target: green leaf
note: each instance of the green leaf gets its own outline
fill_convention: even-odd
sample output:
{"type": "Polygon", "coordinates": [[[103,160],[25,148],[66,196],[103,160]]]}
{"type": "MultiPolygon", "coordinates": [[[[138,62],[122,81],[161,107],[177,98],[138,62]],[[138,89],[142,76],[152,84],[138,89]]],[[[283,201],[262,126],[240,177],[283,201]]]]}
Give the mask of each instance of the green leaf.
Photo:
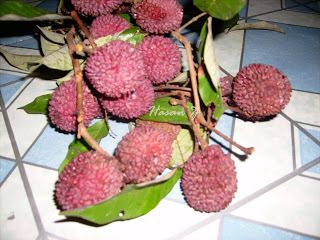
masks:
{"type": "Polygon", "coordinates": [[[115,221],[132,219],[144,215],[156,207],[159,203],[172,189],[182,174],[182,169],[177,169],[173,176],[167,180],[167,181],[144,187],[137,187],[133,185],[130,185],[125,188],[117,195],[112,198],[98,204],[84,208],[61,212],[62,215],[73,217],[78,217],[100,225],[107,224],[115,221]]]}
{"type": "MultiPolygon", "coordinates": [[[[60,165],[58,170],[60,174],[61,173],[66,165],[75,157],[79,154],[90,150],[91,148],[87,145],[85,141],[81,139],[80,140],[76,139],[74,141],[70,143],[68,152],[65,158],[60,165]]],[[[106,120],[100,120],[91,126],[87,128],[87,130],[91,137],[97,141],[98,142],[100,142],[102,138],[108,135],[109,129],[105,121],[106,120]]]]}
{"type": "Polygon", "coordinates": [[[222,99],[222,96],[220,86],[217,90],[211,85],[210,81],[204,73],[200,71],[198,75],[199,83],[199,93],[202,100],[206,106],[209,106],[212,102],[214,105],[214,111],[213,115],[214,119],[218,120],[222,114],[223,114],[226,109],[222,99]]]}
{"type": "Polygon", "coordinates": [[[49,40],[55,43],[62,44],[64,45],[65,43],[65,35],[53,32],[48,29],[49,28],[41,27],[37,26],[40,30],[43,35],[49,40]]]}
{"type": "Polygon", "coordinates": [[[244,6],[246,1],[242,0],[193,0],[193,4],[201,10],[201,11],[206,12],[213,17],[219,19],[224,20],[228,20],[230,19],[238,13],[244,6]]]}
{"type": "Polygon", "coordinates": [[[170,162],[170,167],[174,167],[179,166],[186,162],[191,155],[192,155],[194,147],[194,140],[192,135],[191,134],[189,129],[184,129],[182,128],[179,133],[176,139],[173,143],[173,151],[172,158],[170,162]]]}
{"type": "Polygon", "coordinates": [[[30,114],[47,114],[48,105],[51,97],[51,94],[47,94],[45,95],[39,96],[35,98],[32,102],[26,105],[19,108],[17,109],[21,109],[30,114]]]}
{"type": "MultiPolygon", "coordinates": [[[[170,101],[170,97],[164,97],[156,100],[150,111],[146,114],[140,117],[140,119],[144,120],[160,122],[165,122],[175,124],[191,125],[186,114],[183,108],[184,107],[178,106],[180,105],[175,106],[171,105],[169,101],[170,101]]],[[[189,102],[188,101],[188,106],[191,111],[194,111],[193,105],[189,102]]]]}
{"type": "Polygon", "coordinates": [[[130,23],[131,22],[131,18],[130,14],[124,13],[122,14],[118,14],[119,16],[126,20],[130,23]]]}
{"type": "MultiPolygon", "coordinates": [[[[72,60],[69,53],[67,45],[64,45],[57,50],[53,52],[42,58],[40,62],[46,66],[52,69],[55,69],[63,71],[68,71],[73,69],[72,60]]],[[[80,60],[80,63],[84,61],[82,60],[80,60]]]]}
{"type": "Polygon", "coordinates": [[[41,61],[42,57],[43,56],[35,55],[23,55],[11,53],[2,48],[0,48],[0,53],[2,53],[9,64],[15,67],[25,71],[27,72],[31,72],[38,68],[40,65],[39,61],[41,61]]]}
{"type": "Polygon", "coordinates": [[[206,21],[202,27],[200,34],[199,40],[199,42],[200,40],[198,49],[199,53],[199,63],[200,63],[203,56],[204,47],[205,45],[206,39],[208,32],[208,27],[207,29],[208,21],[206,21]]]}
{"type": "Polygon", "coordinates": [[[212,29],[212,19],[210,16],[208,19],[208,33],[206,39],[204,50],[204,62],[205,64],[211,80],[215,88],[218,89],[220,85],[220,78],[219,74],[220,72],[218,64],[216,59],[215,52],[212,29]]]}
{"type": "MultiPolygon", "coordinates": [[[[172,145],[173,149],[173,153],[172,158],[170,162],[170,167],[176,167],[180,166],[186,162],[193,153],[194,147],[194,136],[189,129],[182,128],[179,133],[172,145]]],[[[205,131],[201,128],[200,130],[203,138],[207,139],[207,136],[205,131]]]]}
{"type": "Polygon", "coordinates": [[[34,7],[32,5],[24,3],[24,2],[16,0],[2,0],[0,3],[0,21],[33,21],[52,20],[71,19],[70,16],[66,16],[55,14],[50,14],[46,11],[42,9],[34,7]]]}
{"type": "Polygon", "coordinates": [[[61,47],[61,45],[54,43],[48,40],[43,36],[41,34],[40,39],[42,53],[46,56],[53,53],[54,52],[60,49],[61,47]]]}
{"type": "Polygon", "coordinates": [[[146,35],[146,33],[142,33],[140,28],[136,26],[131,27],[131,28],[124,31],[120,33],[117,39],[129,42],[130,43],[136,45],[140,43],[144,38],[146,35]]]}

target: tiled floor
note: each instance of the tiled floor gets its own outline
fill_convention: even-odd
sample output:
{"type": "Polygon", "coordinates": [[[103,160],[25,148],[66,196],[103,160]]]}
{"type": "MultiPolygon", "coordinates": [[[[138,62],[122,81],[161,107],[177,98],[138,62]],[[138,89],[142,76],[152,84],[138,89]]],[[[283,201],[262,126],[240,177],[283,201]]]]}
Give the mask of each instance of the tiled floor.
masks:
{"type": "MultiPolygon", "coordinates": [[[[117,222],[101,227],[95,227],[72,221],[65,221],[56,208],[53,199],[54,184],[57,179],[57,169],[67,151],[67,147],[74,136],[57,133],[48,123],[44,115],[28,115],[18,108],[33,100],[36,96],[50,92],[56,86],[54,82],[29,77],[21,71],[9,66],[0,55],[0,224],[0,239],[34,240],[39,239],[71,240],[86,239],[138,239],[239,240],[320,239],[320,34],[320,1],[292,0],[250,0],[241,14],[242,19],[249,22],[264,20],[276,23],[285,30],[285,34],[261,30],[234,31],[228,34],[222,33],[216,37],[217,57],[221,66],[230,74],[235,75],[241,66],[255,62],[271,64],[279,68],[287,74],[293,86],[292,99],[285,111],[270,122],[255,123],[245,122],[224,114],[217,128],[244,145],[256,147],[256,152],[244,161],[237,157],[238,149],[232,149],[238,173],[238,190],[232,204],[223,212],[208,214],[196,212],[187,206],[181,194],[179,182],[171,193],[150,213],[140,218],[124,222],[117,222]]],[[[34,35],[31,33],[25,36],[6,36],[0,38],[0,43],[10,50],[24,54],[38,53],[38,45],[34,35]]],[[[117,143],[128,130],[128,124],[111,121],[112,135],[102,140],[102,146],[111,153],[114,149],[117,143]]],[[[48,0],[41,6],[54,12],[55,4],[48,0]]],[[[218,138],[214,138],[226,148],[230,145],[218,138]]]]}

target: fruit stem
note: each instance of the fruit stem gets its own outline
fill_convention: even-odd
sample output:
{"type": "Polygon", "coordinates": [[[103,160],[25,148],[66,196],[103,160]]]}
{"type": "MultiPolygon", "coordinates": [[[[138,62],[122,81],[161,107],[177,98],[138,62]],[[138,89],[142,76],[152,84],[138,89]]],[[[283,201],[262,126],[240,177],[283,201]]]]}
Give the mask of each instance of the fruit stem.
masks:
{"type": "Polygon", "coordinates": [[[167,86],[162,86],[154,87],[155,92],[156,91],[167,90],[175,90],[184,91],[191,92],[192,90],[191,88],[185,87],[180,87],[176,86],[166,85],[167,86]]]}
{"type": "Polygon", "coordinates": [[[91,45],[93,49],[96,49],[97,47],[96,43],[95,43],[92,35],[89,30],[84,23],[80,18],[77,13],[78,12],[74,11],[75,10],[71,11],[71,16],[76,22],[80,29],[84,34],[86,38],[87,38],[91,45]]]}
{"type": "Polygon", "coordinates": [[[248,148],[244,147],[236,142],[234,141],[230,138],[218,130],[214,128],[212,124],[210,123],[205,122],[201,121],[201,124],[207,128],[211,131],[213,132],[227,141],[231,144],[239,149],[247,155],[251,155],[254,151],[255,150],[254,147],[250,147],[248,148]]]}
{"type": "Polygon", "coordinates": [[[176,31],[172,32],[172,35],[180,41],[185,47],[187,56],[187,60],[189,68],[193,95],[196,113],[198,118],[199,118],[204,121],[206,121],[205,120],[200,108],[200,101],[198,92],[197,79],[197,74],[195,69],[194,60],[193,62],[192,48],[190,42],[182,35],[181,35],[179,31],[176,31]]]}
{"type": "Polygon", "coordinates": [[[192,128],[193,131],[196,137],[196,140],[201,143],[200,144],[202,149],[206,148],[208,145],[208,144],[202,137],[202,135],[200,131],[200,125],[196,123],[195,123],[194,119],[194,115],[193,117],[192,114],[190,110],[187,106],[185,96],[184,97],[183,93],[179,93],[179,98],[180,96],[181,101],[179,101],[179,103],[184,109],[191,124],[192,128]]]}
{"type": "Polygon", "coordinates": [[[190,19],[189,21],[179,28],[179,30],[180,32],[187,27],[198,20],[199,19],[204,16],[208,14],[205,12],[202,13],[190,19]]]}
{"type": "Polygon", "coordinates": [[[109,156],[109,154],[101,148],[99,144],[91,137],[86,128],[84,122],[83,93],[82,88],[83,90],[83,75],[81,70],[79,61],[74,55],[76,51],[76,47],[74,39],[75,29],[73,26],[70,31],[67,33],[66,38],[70,56],[71,56],[76,80],[76,92],[77,100],[76,98],[77,114],[78,129],[77,138],[79,139],[82,137],[90,146],[98,152],[106,156],[109,156]]]}

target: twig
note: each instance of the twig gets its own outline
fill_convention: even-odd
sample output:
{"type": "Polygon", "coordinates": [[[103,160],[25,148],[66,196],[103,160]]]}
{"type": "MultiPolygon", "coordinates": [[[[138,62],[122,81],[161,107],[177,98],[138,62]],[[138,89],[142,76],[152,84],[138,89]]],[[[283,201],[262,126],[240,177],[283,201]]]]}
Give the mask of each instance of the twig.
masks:
{"type": "Polygon", "coordinates": [[[92,35],[89,30],[85,25],[83,21],[81,20],[76,11],[73,10],[71,13],[71,17],[75,20],[78,25],[80,29],[84,34],[89,41],[93,49],[97,48],[97,47],[96,43],[95,43],[92,35]]]}
{"type": "Polygon", "coordinates": [[[236,147],[246,154],[247,155],[251,155],[254,151],[255,150],[254,147],[250,147],[248,148],[244,147],[241,145],[234,141],[230,138],[218,130],[213,127],[213,125],[209,124],[206,122],[201,122],[201,124],[216,134],[221,137],[225,140],[232,144],[232,145],[236,147]]]}
{"type": "Polygon", "coordinates": [[[185,87],[180,87],[176,86],[166,85],[167,86],[162,86],[154,87],[155,92],[156,91],[167,90],[175,90],[184,91],[191,92],[192,90],[191,88],[185,87]]]}
{"type": "Polygon", "coordinates": [[[205,120],[200,108],[200,101],[198,92],[197,79],[197,74],[195,68],[194,62],[193,61],[192,48],[190,42],[182,35],[177,31],[172,32],[172,34],[175,38],[176,38],[182,43],[184,44],[186,50],[188,66],[189,66],[191,82],[192,86],[192,90],[194,101],[197,117],[201,119],[199,120],[205,120]]]}
{"type": "Polygon", "coordinates": [[[179,102],[184,109],[191,124],[192,128],[193,131],[195,135],[198,142],[200,142],[201,148],[203,149],[207,147],[208,145],[208,144],[202,137],[202,135],[200,131],[199,125],[195,123],[194,119],[190,110],[187,106],[185,97],[184,95],[180,93],[179,96],[181,100],[179,102]]]}
{"type": "Polygon", "coordinates": [[[188,26],[195,22],[200,18],[206,15],[208,13],[204,12],[196,16],[189,20],[189,21],[179,28],[179,30],[180,32],[188,26]]]}
{"type": "Polygon", "coordinates": [[[70,31],[67,33],[66,38],[68,46],[70,56],[71,56],[75,75],[76,83],[76,92],[77,100],[76,98],[77,116],[78,127],[77,138],[79,139],[82,137],[90,146],[98,152],[106,156],[110,155],[102,148],[100,146],[90,135],[87,130],[84,123],[83,92],[83,75],[80,66],[79,60],[76,58],[74,56],[76,49],[74,38],[75,30],[73,26],[70,31]]]}

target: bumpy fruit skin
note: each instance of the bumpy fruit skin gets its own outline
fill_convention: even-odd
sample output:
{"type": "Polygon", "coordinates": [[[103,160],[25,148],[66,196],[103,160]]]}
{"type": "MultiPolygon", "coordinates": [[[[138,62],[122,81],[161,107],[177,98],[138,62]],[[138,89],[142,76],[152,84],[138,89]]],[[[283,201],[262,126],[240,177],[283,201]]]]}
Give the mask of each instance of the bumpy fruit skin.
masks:
{"type": "Polygon", "coordinates": [[[112,35],[130,28],[131,27],[130,23],[123,18],[119,16],[108,14],[106,15],[97,17],[92,23],[90,28],[91,32],[91,33],[95,39],[109,35],[112,35]]]}
{"type": "Polygon", "coordinates": [[[140,84],[133,92],[124,95],[118,98],[104,98],[100,99],[102,107],[113,115],[123,119],[131,119],[136,118],[148,112],[152,105],[154,100],[154,91],[151,84],[148,82],[140,84]]]}
{"type": "Polygon", "coordinates": [[[215,145],[211,145],[203,150],[195,153],[188,160],[183,169],[181,184],[184,195],[189,205],[196,210],[202,212],[216,212],[226,208],[231,201],[237,189],[237,181],[234,163],[228,156],[223,153],[219,146],[215,145]]]}
{"type": "Polygon", "coordinates": [[[133,5],[132,10],[133,15],[138,25],[145,30],[151,33],[161,34],[170,32],[178,29],[181,24],[183,15],[183,11],[181,6],[177,0],[143,0],[133,5]]]}
{"type": "Polygon", "coordinates": [[[118,41],[113,41],[99,48],[88,58],[85,69],[86,75],[89,80],[95,89],[106,96],[116,98],[135,90],[136,87],[142,82],[146,82],[143,58],[139,51],[135,49],[133,45],[123,41],[117,40],[118,41]]]}
{"type": "Polygon", "coordinates": [[[107,14],[116,9],[121,5],[122,1],[123,0],[97,0],[91,1],[93,0],[71,0],[71,2],[74,6],[75,10],[83,15],[92,16],[98,16],[107,14]]]}
{"type": "Polygon", "coordinates": [[[250,64],[241,69],[233,81],[233,100],[236,104],[244,113],[244,117],[250,119],[259,119],[280,113],[289,101],[291,96],[291,86],[288,78],[277,69],[270,65],[260,64],[250,64]]]}
{"type": "Polygon", "coordinates": [[[136,127],[150,126],[156,128],[169,135],[169,136],[171,140],[168,144],[173,143],[173,142],[177,137],[181,129],[180,125],[176,125],[167,123],[160,122],[146,121],[137,119],[136,122],[136,127]]]}
{"type": "MultiPolygon", "coordinates": [[[[49,111],[49,117],[52,123],[58,128],[63,131],[70,132],[75,132],[77,127],[77,120],[76,97],[76,88],[75,77],[68,81],[61,84],[53,93],[49,102],[48,113],[49,111]]],[[[102,112],[99,104],[96,99],[91,93],[87,85],[83,82],[83,95],[84,103],[83,101],[84,111],[84,122],[87,127],[94,118],[102,116],[102,112]]]]}
{"type": "Polygon", "coordinates": [[[116,150],[116,156],[123,165],[124,179],[126,183],[140,183],[152,180],[162,173],[168,165],[172,155],[172,145],[167,143],[170,141],[170,136],[158,129],[150,126],[141,126],[133,130],[123,137],[116,150]]]}
{"type": "Polygon", "coordinates": [[[178,47],[171,39],[160,36],[149,36],[144,39],[141,44],[138,45],[138,50],[142,53],[146,72],[149,78],[153,84],[158,84],[167,82],[171,80],[180,72],[181,66],[181,53],[178,47]]]}
{"type": "Polygon", "coordinates": [[[55,193],[56,199],[59,205],[63,210],[67,210],[84,207],[98,203],[111,197],[119,193],[121,188],[123,185],[123,174],[120,170],[119,162],[114,157],[106,157],[97,152],[92,151],[90,152],[81,153],[68,164],[60,175],[56,185],[56,191],[55,193]]]}

